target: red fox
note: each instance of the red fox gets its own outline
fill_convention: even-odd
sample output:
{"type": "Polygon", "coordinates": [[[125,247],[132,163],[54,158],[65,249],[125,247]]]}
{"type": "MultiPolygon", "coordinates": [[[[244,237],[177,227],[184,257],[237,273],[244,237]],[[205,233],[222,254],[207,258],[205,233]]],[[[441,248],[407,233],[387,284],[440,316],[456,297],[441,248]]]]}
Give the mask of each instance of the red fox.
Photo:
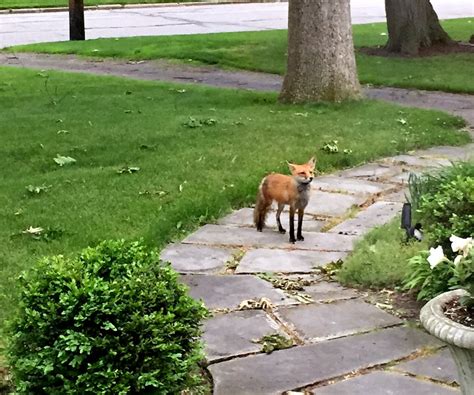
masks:
{"type": "Polygon", "coordinates": [[[300,165],[294,164],[287,162],[292,176],[273,173],[263,178],[259,187],[254,213],[254,221],[257,231],[262,231],[265,224],[265,219],[273,201],[278,202],[278,208],[276,214],[276,218],[279,232],[283,234],[287,231],[282,226],[280,220],[280,215],[285,205],[290,205],[289,219],[290,233],[289,242],[292,243],[305,240],[302,234],[302,225],[304,210],[308,203],[310,195],[310,184],[313,179],[315,166],[316,162],[313,156],[307,163],[300,165]],[[294,232],[294,217],[296,209],[298,212],[298,221],[297,236],[295,240],[294,232]]]}

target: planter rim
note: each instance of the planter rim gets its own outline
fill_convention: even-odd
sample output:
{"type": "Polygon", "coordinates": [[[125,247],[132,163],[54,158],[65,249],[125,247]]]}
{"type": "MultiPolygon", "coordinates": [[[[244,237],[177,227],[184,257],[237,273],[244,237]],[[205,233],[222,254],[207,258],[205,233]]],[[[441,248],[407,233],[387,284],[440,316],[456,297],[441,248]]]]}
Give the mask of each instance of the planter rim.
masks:
{"type": "Polygon", "coordinates": [[[420,321],[428,332],[448,344],[467,349],[474,350],[474,329],[458,323],[446,317],[443,312],[444,306],[454,298],[460,296],[467,295],[467,291],[463,290],[456,290],[452,291],[446,292],[432,299],[421,309],[420,316],[420,321]]]}

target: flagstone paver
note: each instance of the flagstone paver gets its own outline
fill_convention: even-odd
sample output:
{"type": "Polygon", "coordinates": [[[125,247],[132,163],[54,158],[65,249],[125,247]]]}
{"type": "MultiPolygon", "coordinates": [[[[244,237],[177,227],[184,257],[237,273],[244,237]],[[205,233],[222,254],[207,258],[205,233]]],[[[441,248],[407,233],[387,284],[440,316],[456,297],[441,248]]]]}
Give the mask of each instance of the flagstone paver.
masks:
{"type": "Polygon", "coordinates": [[[474,142],[461,147],[445,146],[432,147],[425,150],[417,151],[417,155],[420,155],[425,157],[429,156],[443,158],[448,158],[451,160],[466,160],[470,159],[474,157],[474,142]]]}
{"type": "Polygon", "coordinates": [[[440,346],[439,342],[421,330],[399,327],[386,329],[366,334],[336,339],[315,344],[299,346],[284,350],[275,351],[269,355],[263,354],[230,360],[208,366],[214,381],[214,395],[227,395],[231,394],[252,395],[280,394],[285,391],[303,387],[357,370],[385,363],[402,358],[424,347],[431,346],[440,346]]]}
{"type": "Polygon", "coordinates": [[[248,251],[241,260],[236,270],[236,273],[257,273],[270,272],[293,273],[309,273],[313,271],[315,267],[323,266],[331,262],[336,261],[345,257],[348,253],[342,252],[308,251],[294,250],[288,250],[266,249],[262,248],[248,251]]]}
{"type": "MultiPolygon", "coordinates": [[[[343,215],[354,206],[358,206],[364,203],[367,199],[363,196],[359,196],[321,191],[314,192],[313,190],[309,203],[305,210],[306,213],[316,215],[339,217],[343,215]]],[[[304,222],[304,229],[306,229],[306,222],[304,222]]]]}
{"type": "Polygon", "coordinates": [[[449,383],[456,382],[458,378],[458,375],[454,361],[449,350],[446,348],[432,355],[422,357],[406,362],[401,363],[393,367],[394,370],[410,373],[419,376],[423,376],[436,379],[437,380],[449,383]]]}
{"type": "Polygon", "coordinates": [[[451,165],[451,161],[447,159],[443,158],[427,157],[408,155],[398,155],[398,156],[387,158],[382,162],[386,163],[403,164],[415,167],[432,167],[449,166],[451,165]]]}
{"type": "Polygon", "coordinates": [[[329,232],[334,233],[353,235],[363,235],[374,227],[382,225],[390,221],[390,220],[401,213],[402,204],[397,202],[389,202],[379,201],[376,202],[365,210],[357,214],[355,218],[347,220],[332,228],[329,232]]]}
{"type": "Polygon", "coordinates": [[[208,362],[213,362],[219,359],[242,355],[260,351],[263,345],[255,342],[267,334],[278,333],[284,335],[279,329],[278,325],[268,317],[266,313],[260,310],[247,310],[243,311],[238,311],[226,314],[220,314],[211,318],[205,322],[203,339],[206,346],[205,351],[208,362]]]}
{"type": "Polygon", "coordinates": [[[353,289],[343,287],[339,284],[335,282],[321,281],[315,284],[308,286],[304,288],[304,292],[312,297],[313,300],[317,302],[320,301],[332,301],[336,300],[354,298],[358,296],[358,293],[353,289]]]}
{"type": "Polygon", "coordinates": [[[453,388],[446,386],[405,376],[398,374],[378,371],[376,372],[349,379],[324,387],[313,389],[313,394],[318,395],[393,395],[397,394],[406,395],[410,394],[417,395],[460,395],[459,389],[453,388]]]}
{"type": "Polygon", "coordinates": [[[387,202],[395,202],[404,203],[408,201],[407,199],[410,195],[408,189],[402,189],[402,190],[388,194],[389,195],[384,195],[383,200],[387,202]]]}
{"type": "MultiPolygon", "coordinates": [[[[220,225],[247,227],[254,227],[253,220],[253,208],[242,208],[224,217],[216,222],[220,225]]],[[[315,220],[311,215],[305,215],[303,220],[304,222],[304,230],[317,232],[321,230],[326,223],[324,220],[315,220]]],[[[277,227],[275,212],[271,210],[266,219],[266,227],[276,229],[277,227]]],[[[281,214],[281,223],[284,228],[288,229],[289,220],[289,216],[287,212],[281,214]]],[[[295,223],[298,221],[295,217],[295,223]]]]}
{"type": "Polygon", "coordinates": [[[280,290],[273,288],[270,283],[254,276],[246,275],[229,275],[225,276],[213,275],[186,275],[181,277],[181,281],[189,287],[189,294],[194,298],[203,301],[206,306],[211,309],[226,308],[237,308],[242,301],[252,299],[258,299],[264,297],[270,299],[273,304],[283,304],[296,303],[290,299],[280,290]]]}
{"type": "Polygon", "coordinates": [[[312,183],[312,188],[318,190],[339,192],[343,192],[351,194],[359,194],[366,195],[379,193],[393,189],[394,186],[355,178],[332,176],[322,176],[314,179],[312,183]]]}
{"type": "Polygon", "coordinates": [[[297,332],[310,341],[322,340],[350,335],[356,333],[364,332],[379,328],[401,324],[403,322],[396,317],[372,305],[359,300],[347,300],[326,304],[314,304],[280,308],[277,313],[284,321],[293,325],[297,332]]]}
{"type": "Polygon", "coordinates": [[[405,172],[400,174],[399,174],[390,178],[389,181],[393,183],[408,184],[409,179],[411,174],[416,174],[418,173],[413,173],[405,172]]]}
{"type": "Polygon", "coordinates": [[[401,167],[394,166],[384,165],[377,163],[369,163],[364,165],[341,171],[337,174],[342,177],[361,178],[377,181],[376,179],[379,178],[383,179],[400,173],[403,171],[401,167]]]}
{"type": "Polygon", "coordinates": [[[351,251],[356,238],[350,235],[339,235],[325,233],[311,232],[303,232],[306,241],[293,244],[288,242],[288,235],[283,235],[271,229],[266,229],[262,232],[257,232],[255,228],[241,228],[219,225],[207,224],[183,240],[183,243],[196,244],[228,246],[236,246],[268,248],[308,250],[329,251],[351,251]]]}
{"type": "Polygon", "coordinates": [[[171,244],[160,253],[160,258],[164,261],[169,261],[174,269],[180,273],[215,273],[225,268],[226,263],[232,258],[233,250],[231,249],[204,246],[181,244],[171,244]]]}

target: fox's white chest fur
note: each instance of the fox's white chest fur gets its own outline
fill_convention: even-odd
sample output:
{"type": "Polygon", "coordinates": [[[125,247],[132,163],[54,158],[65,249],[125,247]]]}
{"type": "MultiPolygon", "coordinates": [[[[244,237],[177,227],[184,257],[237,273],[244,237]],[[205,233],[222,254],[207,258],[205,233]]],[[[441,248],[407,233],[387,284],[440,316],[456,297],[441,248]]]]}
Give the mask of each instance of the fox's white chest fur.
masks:
{"type": "Polygon", "coordinates": [[[298,181],[297,185],[298,193],[298,197],[295,206],[296,209],[304,209],[307,205],[309,201],[311,193],[311,188],[310,183],[299,183],[298,181]]]}

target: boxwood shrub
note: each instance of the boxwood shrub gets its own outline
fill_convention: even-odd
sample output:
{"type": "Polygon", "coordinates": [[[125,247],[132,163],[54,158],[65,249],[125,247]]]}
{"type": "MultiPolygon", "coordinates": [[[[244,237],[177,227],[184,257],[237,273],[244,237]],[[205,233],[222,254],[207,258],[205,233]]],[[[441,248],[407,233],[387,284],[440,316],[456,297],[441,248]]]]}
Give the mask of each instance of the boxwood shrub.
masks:
{"type": "Polygon", "coordinates": [[[111,394],[142,393],[175,394],[194,383],[196,363],[203,357],[200,342],[200,322],[207,314],[205,308],[187,295],[186,288],[177,281],[177,274],[166,264],[160,262],[155,252],[148,249],[140,242],[106,241],[93,248],[86,248],[76,259],[57,256],[42,259],[30,272],[20,278],[21,291],[19,312],[10,325],[9,363],[12,370],[17,391],[21,393],[48,394],[111,394]]]}

